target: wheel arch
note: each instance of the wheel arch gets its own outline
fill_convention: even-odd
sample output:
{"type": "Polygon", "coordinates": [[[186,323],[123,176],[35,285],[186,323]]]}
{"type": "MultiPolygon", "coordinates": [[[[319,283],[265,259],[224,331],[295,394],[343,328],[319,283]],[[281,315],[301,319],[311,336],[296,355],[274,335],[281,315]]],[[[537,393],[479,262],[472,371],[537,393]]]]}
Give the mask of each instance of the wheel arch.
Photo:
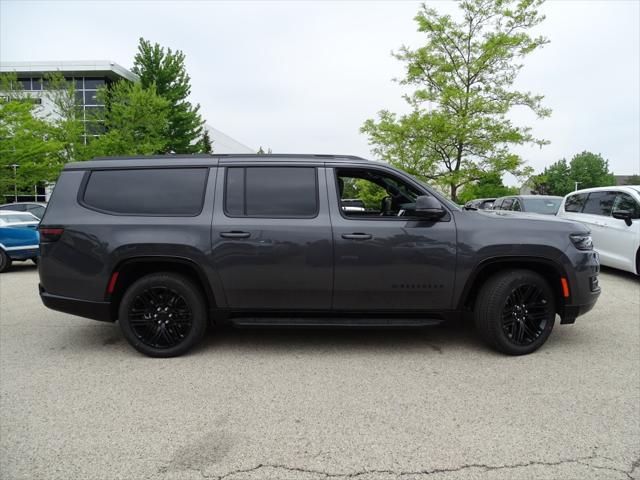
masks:
{"type": "Polygon", "coordinates": [[[547,280],[554,293],[556,304],[556,309],[558,313],[562,312],[562,307],[565,301],[562,288],[561,278],[567,278],[567,273],[562,265],[557,262],[547,258],[523,256],[511,256],[509,257],[498,257],[487,259],[477,265],[469,276],[465,285],[458,303],[459,310],[473,310],[480,290],[487,279],[499,272],[517,269],[527,269],[537,273],[547,280]]]}
{"type": "Polygon", "coordinates": [[[109,282],[117,272],[117,274],[112,293],[107,293],[107,299],[111,304],[111,317],[117,320],[120,303],[124,294],[130,285],[143,276],[158,272],[170,272],[184,275],[191,280],[201,289],[210,318],[217,307],[216,300],[206,275],[200,266],[192,260],[184,257],[170,256],[140,256],[126,259],[117,264],[110,273],[109,282]]]}

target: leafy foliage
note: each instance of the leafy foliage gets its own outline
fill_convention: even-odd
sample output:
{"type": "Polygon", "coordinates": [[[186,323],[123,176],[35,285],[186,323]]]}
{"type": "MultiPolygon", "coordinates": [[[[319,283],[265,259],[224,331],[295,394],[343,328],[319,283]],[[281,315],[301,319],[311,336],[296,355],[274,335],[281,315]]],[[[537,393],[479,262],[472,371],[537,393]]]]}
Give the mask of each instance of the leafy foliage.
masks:
{"type": "Polygon", "coordinates": [[[209,154],[213,153],[213,147],[208,130],[205,127],[201,142],[202,148],[202,153],[205,153],[209,154]]]}
{"type": "Polygon", "coordinates": [[[138,75],[143,88],[148,89],[154,86],[157,94],[167,100],[169,105],[168,122],[165,133],[167,140],[162,153],[198,153],[204,151],[203,138],[202,139],[204,122],[199,113],[199,105],[194,106],[187,100],[191,89],[189,76],[186,72],[184,53],[179,50],[173,52],[170,48],[166,50],[157,43],[153,44],[143,38],[139,38],[138,52],[134,59],[134,65],[132,71],[138,75]]]}
{"type": "Polygon", "coordinates": [[[578,189],[615,185],[615,177],[609,170],[608,162],[599,154],[583,151],[572,158],[569,165],[564,158],[545,168],[542,174],[533,177],[534,192],[541,194],[556,195],[563,196],[574,190],[577,182],[578,189]]]}
{"type": "Polygon", "coordinates": [[[529,128],[514,125],[506,116],[513,107],[525,107],[541,118],[550,115],[550,111],[542,106],[542,96],[513,90],[513,84],[522,65],[520,60],[548,42],[544,37],[531,37],[528,31],[545,19],[537,10],[544,0],[466,0],[459,3],[463,17],[460,23],[423,5],[415,18],[419,31],[425,34],[427,44],[414,50],[404,46],[394,56],[405,64],[405,75],[400,84],[416,87],[414,91],[405,97],[412,110],[408,115],[400,115],[384,110],[379,112],[377,121],[369,118],[360,130],[368,135],[374,154],[426,180],[430,180],[447,189],[455,202],[460,187],[479,180],[488,174],[509,172],[517,176],[527,175],[532,171],[517,154],[511,153],[510,146],[528,144],[545,145],[547,141],[534,138],[529,128]]]}
{"type": "Polygon", "coordinates": [[[169,102],[157,94],[154,85],[144,89],[141,83],[132,83],[125,81],[119,81],[107,88],[100,90],[98,94],[99,98],[105,105],[103,121],[107,132],[91,142],[88,146],[92,156],[121,155],[146,155],[155,154],[166,151],[168,140],[165,135],[169,121],[168,117],[170,106],[169,102]]]}
{"type": "Polygon", "coordinates": [[[458,196],[458,201],[462,204],[477,198],[496,198],[511,195],[515,195],[519,193],[518,187],[508,187],[503,184],[502,179],[499,173],[494,172],[488,174],[478,181],[476,182],[465,185],[458,196]]]}
{"type": "Polygon", "coordinates": [[[380,209],[381,202],[388,194],[384,188],[377,184],[368,180],[347,177],[343,178],[344,184],[343,188],[342,199],[361,199],[367,209],[380,209]]]}

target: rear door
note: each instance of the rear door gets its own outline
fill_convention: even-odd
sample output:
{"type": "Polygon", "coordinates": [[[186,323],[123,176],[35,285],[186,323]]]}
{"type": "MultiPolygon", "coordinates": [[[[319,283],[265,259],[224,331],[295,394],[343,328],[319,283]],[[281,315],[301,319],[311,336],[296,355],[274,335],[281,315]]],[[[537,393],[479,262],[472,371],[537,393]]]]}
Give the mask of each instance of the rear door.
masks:
{"type": "Polygon", "coordinates": [[[616,196],[616,191],[595,191],[588,194],[580,215],[580,221],[590,228],[595,248],[599,253],[603,262],[607,265],[611,265],[612,262],[617,263],[614,259],[617,256],[615,250],[619,247],[615,238],[612,234],[610,223],[612,209],[616,196]]]}
{"type": "Polygon", "coordinates": [[[624,210],[631,212],[632,216],[632,221],[631,225],[627,225],[625,220],[617,219],[612,216],[604,217],[603,220],[605,227],[601,232],[600,236],[602,248],[606,250],[609,257],[610,265],[630,271],[635,271],[635,259],[640,240],[640,203],[629,194],[624,192],[617,192],[611,211],[624,210]]]}
{"type": "Polygon", "coordinates": [[[212,231],[212,255],[214,266],[222,282],[228,306],[236,310],[266,309],[279,310],[330,310],[333,278],[331,227],[328,210],[324,171],[321,164],[307,163],[303,164],[267,162],[250,163],[246,160],[223,163],[218,173],[212,231]]]}

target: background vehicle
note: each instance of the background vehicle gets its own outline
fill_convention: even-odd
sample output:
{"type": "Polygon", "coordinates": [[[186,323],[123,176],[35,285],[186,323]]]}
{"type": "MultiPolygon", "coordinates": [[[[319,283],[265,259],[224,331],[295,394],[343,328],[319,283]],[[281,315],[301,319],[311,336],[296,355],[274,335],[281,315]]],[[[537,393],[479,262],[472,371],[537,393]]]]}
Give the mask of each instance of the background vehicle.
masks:
{"type": "Polygon", "coordinates": [[[8,211],[0,211],[0,272],[6,271],[11,265],[13,261],[20,261],[31,260],[37,263],[39,254],[39,235],[37,229],[39,221],[32,213],[8,211]]]}
{"type": "Polygon", "coordinates": [[[640,275],[640,186],[613,186],[585,189],[570,193],[564,199],[558,213],[559,217],[578,221],[586,225],[591,231],[595,249],[600,253],[600,260],[603,265],[624,270],[640,275]]]}
{"type": "Polygon", "coordinates": [[[563,197],[558,196],[536,195],[519,195],[517,196],[512,196],[500,197],[494,201],[493,210],[504,210],[551,215],[556,215],[563,197]]]}
{"type": "Polygon", "coordinates": [[[599,295],[597,257],[585,226],[553,217],[506,215],[464,210],[403,172],[384,164],[350,156],[273,155],[166,156],[128,159],[105,159],[66,164],[39,228],[41,233],[40,296],[47,307],[108,322],[119,319],[123,334],[134,347],[147,355],[164,357],[182,354],[199,341],[208,324],[320,326],[425,326],[473,314],[480,335],[496,350],[515,355],[530,353],[540,347],[550,335],[557,313],[566,324],[592,308],[599,295]],[[343,209],[342,199],[360,199],[367,208],[343,209]]]}
{"type": "Polygon", "coordinates": [[[36,216],[40,220],[43,216],[46,209],[47,204],[39,202],[15,202],[17,203],[12,203],[0,205],[0,211],[13,211],[28,212],[36,216]]]}
{"type": "Polygon", "coordinates": [[[464,208],[469,209],[492,210],[495,198],[482,198],[480,199],[475,199],[467,202],[464,206],[464,208]]]}

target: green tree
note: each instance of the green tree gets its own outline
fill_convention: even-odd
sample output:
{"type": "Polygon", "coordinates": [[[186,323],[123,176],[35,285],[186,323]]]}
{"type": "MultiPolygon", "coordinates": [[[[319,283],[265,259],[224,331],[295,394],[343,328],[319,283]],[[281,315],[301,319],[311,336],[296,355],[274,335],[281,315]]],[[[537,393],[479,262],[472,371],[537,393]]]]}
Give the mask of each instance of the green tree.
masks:
{"type": "Polygon", "coordinates": [[[190,77],[186,72],[185,63],[185,55],[180,51],[173,52],[170,48],[166,50],[157,43],[153,44],[141,37],[134,60],[133,72],[137,74],[143,87],[151,88],[154,84],[157,94],[169,101],[170,107],[166,132],[167,141],[163,152],[184,153],[197,153],[203,151],[202,142],[202,133],[204,122],[199,113],[199,105],[194,106],[187,100],[190,93],[190,77]]]}
{"type": "Polygon", "coordinates": [[[66,80],[59,72],[45,76],[45,96],[53,107],[52,114],[47,119],[53,126],[52,135],[62,146],[60,153],[62,163],[84,160],[87,159],[88,152],[83,137],[85,126],[83,122],[82,108],[76,97],[75,90],[75,84],[66,80]]]}
{"type": "Polygon", "coordinates": [[[575,189],[577,181],[578,189],[589,188],[593,187],[615,185],[615,178],[608,168],[608,161],[598,154],[585,151],[575,155],[569,163],[564,159],[559,160],[548,167],[540,174],[533,178],[534,192],[539,194],[556,195],[564,196],[575,189]]]}
{"type": "Polygon", "coordinates": [[[89,143],[88,148],[92,156],[137,155],[146,155],[162,153],[166,151],[167,139],[165,135],[167,128],[170,105],[168,101],[157,94],[153,85],[146,89],[139,83],[133,83],[125,81],[120,81],[99,91],[98,96],[105,105],[104,116],[95,120],[102,120],[107,132],[89,143]]]}
{"type": "Polygon", "coordinates": [[[495,198],[510,195],[515,195],[520,191],[515,187],[508,187],[503,184],[500,174],[496,172],[493,172],[486,175],[481,179],[476,182],[465,185],[458,196],[458,201],[463,204],[471,200],[478,198],[495,198]]]}
{"type": "Polygon", "coordinates": [[[212,154],[213,152],[213,147],[208,130],[205,127],[201,142],[202,153],[212,154]]]}
{"type": "Polygon", "coordinates": [[[549,142],[534,138],[529,128],[514,125],[507,115],[515,107],[525,107],[541,118],[550,115],[551,111],[542,107],[542,96],[518,91],[513,88],[523,58],[548,42],[544,37],[531,37],[528,31],[545,19],[537,10],[544,0],[466,0],[459,3],[463,19],[458,22],[423,5],[415,18],[419,31],[425,34],[427,44],[414,50],[404,46],[394,56],[405,64],[405,76],[399,84],[415,87],[415,91],[405,97],[412,110],[408,115],[397,115],[386,110],[379,112],[378,120],[368,119],[360,130],[368,135],[374,154],[426,180],[430,180],[446,189],[455,202],[460,187],[479,180],[491,172],[509,172],[520,177],[532,172],[522,159],[509,149],[515,145],[535,144],[541,146],[549,142]]]}
{"type": "Polygon", "coordinates": [[[37,117],[33,112],[38,106],[29,98],[6,101],[0,104],[0,158],[3,162],[0,166],[0,191],[5,195],[14,193],[14,186],[18,193],[33,194],[34,186],[56,179],[63,164],[59,153],[63,146],[60,142],[55,139],[53,126],[44,120],[37,117]],[[14,170],[12,165],[17,165],[14,177],[14,170]]]}

